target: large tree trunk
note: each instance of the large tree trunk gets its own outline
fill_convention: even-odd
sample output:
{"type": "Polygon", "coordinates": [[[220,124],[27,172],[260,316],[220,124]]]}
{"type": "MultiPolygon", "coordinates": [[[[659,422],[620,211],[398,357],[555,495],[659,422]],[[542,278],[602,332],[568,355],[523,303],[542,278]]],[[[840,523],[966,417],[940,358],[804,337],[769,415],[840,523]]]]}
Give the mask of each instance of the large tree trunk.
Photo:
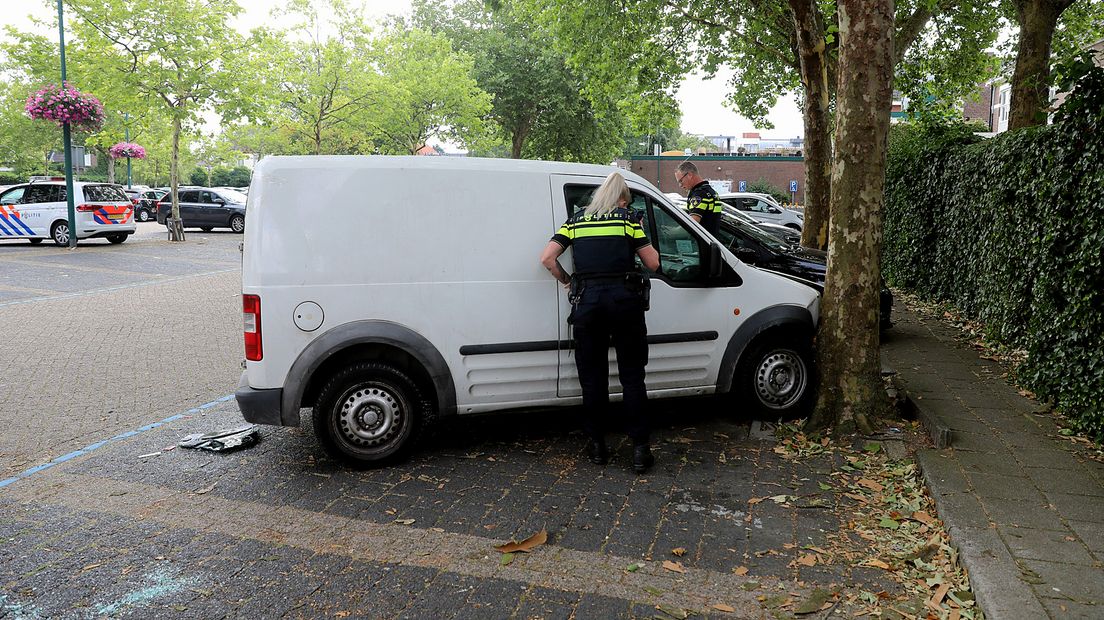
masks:
{"type": "Polygon", "coordinates": [[[1011,99],[1009,115],[1009,130],[1045,124],[1046,120],[1046,110],[1049,106],[1050,66],[1051,45],[1058,19],[1063,12],[1074,0],[1014,0],[1020,30],[1018,51],[1011,86],[1011,99]]]}
{"type": "Polygon", "coordinates": [[[829,204],[831,193],[831,163],[832,149],[829,127],[829,109],[831,94],[825,36],[820,8],[815,0],[789,0],[796,33],[798,56],[805,95],[803,104],[805,177],[805,217],[802,235],[802,246],[824,250],[828,243],[829,204]]]}
{"type": "Polygon", "coordinates": [[[817,340],[817,366],[821,377],[817,405],[806,426],[811,430],[824,430],[852,418],[862,432],[870,432],[869,417],[889,411],[889,402],[880,377],[878,320],[885,172],[894,65],[892,0],[839,0],[840,37],[835,142],[829,234],[828,268],[817,340]]]}

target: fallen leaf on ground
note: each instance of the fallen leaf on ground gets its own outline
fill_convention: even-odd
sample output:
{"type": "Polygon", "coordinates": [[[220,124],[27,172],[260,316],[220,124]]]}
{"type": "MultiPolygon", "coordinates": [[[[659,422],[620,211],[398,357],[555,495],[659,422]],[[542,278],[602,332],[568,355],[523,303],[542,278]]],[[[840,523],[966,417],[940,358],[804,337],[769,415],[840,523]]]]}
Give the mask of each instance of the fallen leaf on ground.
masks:
{"type": "Polygon", "coordinates": [[[748,574],[749,570],[746,566],[739,566],[733,570],[733,573],[739,576],[742,576],[748,574]]]}
{"type": "Polygon", "coordinates": [[[635,572],[643,568],[644,564],[638,562],[631,564],[627,567],[626,566],[626,571],[631,572],[635,572]]]}
{"type": "Polygon", "coordinates": [[[816,554],[805,554],[798,557],[797,563],[806,566],[811,567],[817,564],[817,558],[816,554]]]}
{"type": "Polygon", "coordinates": [[[880,492],[884,490],[884,486],[877,482],[866,478],[862,478],[857,481],[857,485],[858,484],[875,492],[880,492]]]}
{"type": "Polygon", "coordinates": [[[748,504],[751,505],[755,505],[767,499],[766,497],[759,497],[755,498],[752,498],[748,500],[748,504]]]}
{"type": "Polygon", "coordinates": [[[864,503],[868,502],[867,498],[861,495],[850,493],[845,493],[844,496],[857,501],[864,503]]]}
{"type": "Polygon", "coordinates": [[[339,611],[335,613],[335,617],[338,618],[345,618],[350,616],[352,612],[346,611],[339,611]]]}
{"type": "Polygon", "coordinates": [[[542,529],[541,531],[520,542],[512,542],[497,546],[494,548],[502,553],[525,552],[529,552],[534,548],[547,542],[547,533],[546,529],[542,529]]]}
{"type": "Polygon", "coordinates": [[[503,553],[500,558],[500,566],[506,566],[513,562],[515,556],[514,553],[503,553]]]}
{"type": "Polygon", "coordinates": [[[937,589],[928,602],[928,606],[936,610],[938,610],[944,598],[950,589],[951,584],[947,583],[942,583],[937,589]]]}
{"type": "Polygon", "coordinates": [[[662,567],[670,571],[681,573],[686,573],[685,568],[678,562],[674,562],[666,560],[662,563],[662,567]]]}
{"type": "Polygon", "coordinates": [[[677,608],[664,605],[657,605],[656,608],[668,616],[677,620],[684,620],[689,617],[689,613],[681,608],[677,608]]]}
{"type": "Polygon", "coordinates": [[[804,602],[795,609],[794,613],[799,615],[808,614],[818,611],[833,597],[833,593],[820,589],[815,589],[804,602]]]}
{"type": "Polygon", "coordinates": [[[394,520],[394,524],[395,523],[403,525],[412,525],[415,521],[415,519],[398,519],[394,520]]]}
{"type": "Polygon", "coordinates": [[[686,549],[681,547],[677,548],[671,549],[671,553],[677,556],[681,557],[685,555],[686,553],[686,549]]]}
{"type": "Polygon", "coordinates": [[[935,527],[936,523],[935,519],[930,516],[927,512],[923,511],[917,511],[912,513],[911,518],[926,525],[930,527],[935,527]]]}
{"type": "Polygon", "coordinates": [[[779,504],[783,503],[789,500],[791,496],[785,495],[777,495],[769,498],[771,500],[779,504]]]}
{"type": "Polygon", "coordinates": [[[717,603],[712,605],[710,607],[719,611],[730,613],[734,613],[736,609],[726,604],[721,603],[717,603]]]}
{"type": "Polygon", "coordinates": [[[194,490],[195,495],[200,495],[205,494],[209,492],[214,489],[217,484],[217,481],[209,486],[194,490]]]}
{"type": "Polygon", "coordinates": [[[890,570],[890,565],[883,561],[878,559],[870,559],[863,563],[864,565],[872,567],[880,568],[886,570],[890,570]]]}
{"type": "Polygon", "coordinates": [[[90,570],[98,567],[102,565],[102,563],[93,563],[87,565],[81,568],[83,569],[80,570],[85,571],[90,570]]]}

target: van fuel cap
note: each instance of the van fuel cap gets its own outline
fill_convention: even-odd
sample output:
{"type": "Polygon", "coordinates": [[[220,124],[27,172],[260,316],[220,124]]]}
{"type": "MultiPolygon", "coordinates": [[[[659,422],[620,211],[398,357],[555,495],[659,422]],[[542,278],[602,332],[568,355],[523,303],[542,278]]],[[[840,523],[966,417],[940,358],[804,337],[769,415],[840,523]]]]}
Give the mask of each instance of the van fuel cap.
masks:
{"type": "Polygon", "coordinates": [[[322,325],[324,318],[324,314],[322,308],[314,302],[308,301],[299,304],[295,309],[293,313],[294,321],[295,325],[301,330],[308,332],[314,331],[322,325]]]}

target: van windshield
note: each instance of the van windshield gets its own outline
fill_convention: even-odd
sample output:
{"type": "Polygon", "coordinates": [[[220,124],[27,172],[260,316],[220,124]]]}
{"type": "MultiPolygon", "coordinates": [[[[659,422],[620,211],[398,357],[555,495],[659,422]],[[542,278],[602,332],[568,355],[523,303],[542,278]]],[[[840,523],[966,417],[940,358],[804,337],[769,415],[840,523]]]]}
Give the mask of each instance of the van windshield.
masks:
{"type": "Polygon", "coordinates": [[[121,187],[106,184],[102,185],[86,185],[83,187],[84,199],[89,202],[105,202],[130,201],[121,187]]]}

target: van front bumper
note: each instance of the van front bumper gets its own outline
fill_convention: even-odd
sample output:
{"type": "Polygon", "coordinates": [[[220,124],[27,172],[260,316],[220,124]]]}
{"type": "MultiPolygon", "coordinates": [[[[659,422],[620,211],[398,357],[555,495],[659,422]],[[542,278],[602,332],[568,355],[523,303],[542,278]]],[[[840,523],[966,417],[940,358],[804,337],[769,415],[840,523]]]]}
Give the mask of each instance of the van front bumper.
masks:
{"type": "Polygon", "coordinates": [[[281,414],[282,388],[254,389],[248,385],[247,373],[243,372],[240,379],[238,388],[235,393],[235,398],[244,419],[251,423],[271,425],[285,425],[281,414]]]}

